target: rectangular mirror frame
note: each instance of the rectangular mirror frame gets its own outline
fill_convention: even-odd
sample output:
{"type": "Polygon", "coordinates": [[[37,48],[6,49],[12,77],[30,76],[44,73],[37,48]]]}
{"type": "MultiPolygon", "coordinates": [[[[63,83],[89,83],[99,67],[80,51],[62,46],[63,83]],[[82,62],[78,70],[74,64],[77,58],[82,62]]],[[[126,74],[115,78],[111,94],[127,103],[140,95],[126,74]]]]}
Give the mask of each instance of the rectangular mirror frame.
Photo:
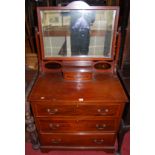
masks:
{"type": "Polygon", "coordinates": [[[37,7],[38,22],[39,32],[40,45],[41,53],[41,59],[44,60],[112,60],[110,61],[114,60],[115,54],[116,40],[116,36],[118,25],[119,9],[119,7],[115,6],[90,6],[89,9],[83,9],[85,10],[114,10],[116,11],[114,24],[114,28],[112,42],[111,53],[111,57],[107,58],[103,56],[93,56],[95,57],[87,56],[70,56],[54,57],[45,57],[44,49],[43,38],[41,23],[41,18],[40,11],[49,10],[82,10],[82,9],[78,9],[73,7],[69,7],[65,6],[67,7],[37,7]]]}

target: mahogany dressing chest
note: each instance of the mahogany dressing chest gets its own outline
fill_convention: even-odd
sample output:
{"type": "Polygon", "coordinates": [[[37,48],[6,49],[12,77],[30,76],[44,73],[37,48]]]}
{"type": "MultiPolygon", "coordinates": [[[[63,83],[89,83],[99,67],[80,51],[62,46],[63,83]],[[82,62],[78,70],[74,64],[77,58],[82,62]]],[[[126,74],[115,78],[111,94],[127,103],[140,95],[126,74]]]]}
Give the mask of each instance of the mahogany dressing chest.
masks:
{"type": "Polygon", "coordinates": [[[122,114],[127,98],[119,79],[116,74],[117,68],[117,63],[119,47],[119,33],[117,32],[117,28],[119,13],[119,7],[98,7],[90,6],[83,2],[73,2],[65,7],[37,7],[38,19],[38,25],[39,29],[36,33],[36,38],[38,51],[39,67],[39,73],[37,78],[28,97],[28,101],[30,104],[30,108],[32,111],[32,117],[30,114],[26,113],[27,120],[34,148],[40,148],[42,152],[47,152],[53,150],[86,150],[102,150],[108,152],[114,152],[114,146],[121,119],[122,114]]]}

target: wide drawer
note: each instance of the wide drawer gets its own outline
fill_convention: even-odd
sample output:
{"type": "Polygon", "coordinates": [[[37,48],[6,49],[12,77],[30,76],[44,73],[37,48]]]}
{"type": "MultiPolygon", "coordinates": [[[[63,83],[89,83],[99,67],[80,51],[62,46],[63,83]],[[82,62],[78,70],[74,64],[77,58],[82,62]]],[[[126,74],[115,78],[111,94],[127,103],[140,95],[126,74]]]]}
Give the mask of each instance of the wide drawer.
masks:
{"type": "Polygon", "coordinates": [[[35,112],[35,116],[70,116],[75,115],[86,116],[90,115],[88,116],[116,116],[116,117],[120,115],[121,113],[121,104],[117,104],[103,103],[86,103],[80,104],[75,102],[66,104],[52,104],[48,103],[44,102],[46,103],[38,103],[32,104],[32,106],[35,112]]]}
{"type": "Polygon", "coordinates": [[[41,145],[46,146],[84,146],[82,147],[87,146],[110,146],[114,145],[116,136],[114,133],[95,134],[91,134],[83,133],[75,134],[71,133],[65,134],[58,134],[54,133],[56,134],[39,134],[40,140],[41,145]]]}
{"type": "Polygon", "coordinates": [[[61,132],[76,132],[81,131],[94,132],[111,131],[116,131],[117,129],[118,124],[118,120],[117,119],[113,119],[97,118],[88,118],[90,119],[84,118],[80,119],[75,117],[74,119],[68,118],[70,119],[58,118],[53,118],[55,119],[49,118],[37,118],[36,123],[37,121],[37,128],[38,128],[40,132],[46,133],[61,132]]]}

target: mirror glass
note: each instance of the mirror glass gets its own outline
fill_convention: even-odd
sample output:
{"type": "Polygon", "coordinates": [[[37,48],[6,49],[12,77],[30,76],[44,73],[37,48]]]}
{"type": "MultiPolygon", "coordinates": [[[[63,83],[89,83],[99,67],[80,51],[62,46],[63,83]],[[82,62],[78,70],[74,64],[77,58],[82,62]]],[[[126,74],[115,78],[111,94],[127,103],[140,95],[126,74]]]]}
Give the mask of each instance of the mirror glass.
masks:
{"type": "Polygon", "coordinates": [[[114,28],[114,24],[116,15],[116,10],[41,10],[40,12],[43,41],[44,52],[45,58],[54,57],[60,57],[64,56],[69,57],[74,56],[79,57],[100,57],[111,58],[112,48],[112,44],[114,28]]]}

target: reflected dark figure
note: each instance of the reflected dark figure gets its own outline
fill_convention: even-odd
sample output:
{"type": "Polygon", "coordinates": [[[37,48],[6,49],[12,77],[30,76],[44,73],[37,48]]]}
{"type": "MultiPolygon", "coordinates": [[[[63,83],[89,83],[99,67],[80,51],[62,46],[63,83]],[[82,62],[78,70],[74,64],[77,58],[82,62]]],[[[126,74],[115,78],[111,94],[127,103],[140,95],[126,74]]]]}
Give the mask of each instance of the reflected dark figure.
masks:
{"type": "Polygon", "coordinates": [[[71,14],[71,49],[72,55],[87,55],[89,51],[90,34],[89,33],[90,27],[94,21],[95,19],[95,13],[91,11],[72,11],[71,14]]]}

